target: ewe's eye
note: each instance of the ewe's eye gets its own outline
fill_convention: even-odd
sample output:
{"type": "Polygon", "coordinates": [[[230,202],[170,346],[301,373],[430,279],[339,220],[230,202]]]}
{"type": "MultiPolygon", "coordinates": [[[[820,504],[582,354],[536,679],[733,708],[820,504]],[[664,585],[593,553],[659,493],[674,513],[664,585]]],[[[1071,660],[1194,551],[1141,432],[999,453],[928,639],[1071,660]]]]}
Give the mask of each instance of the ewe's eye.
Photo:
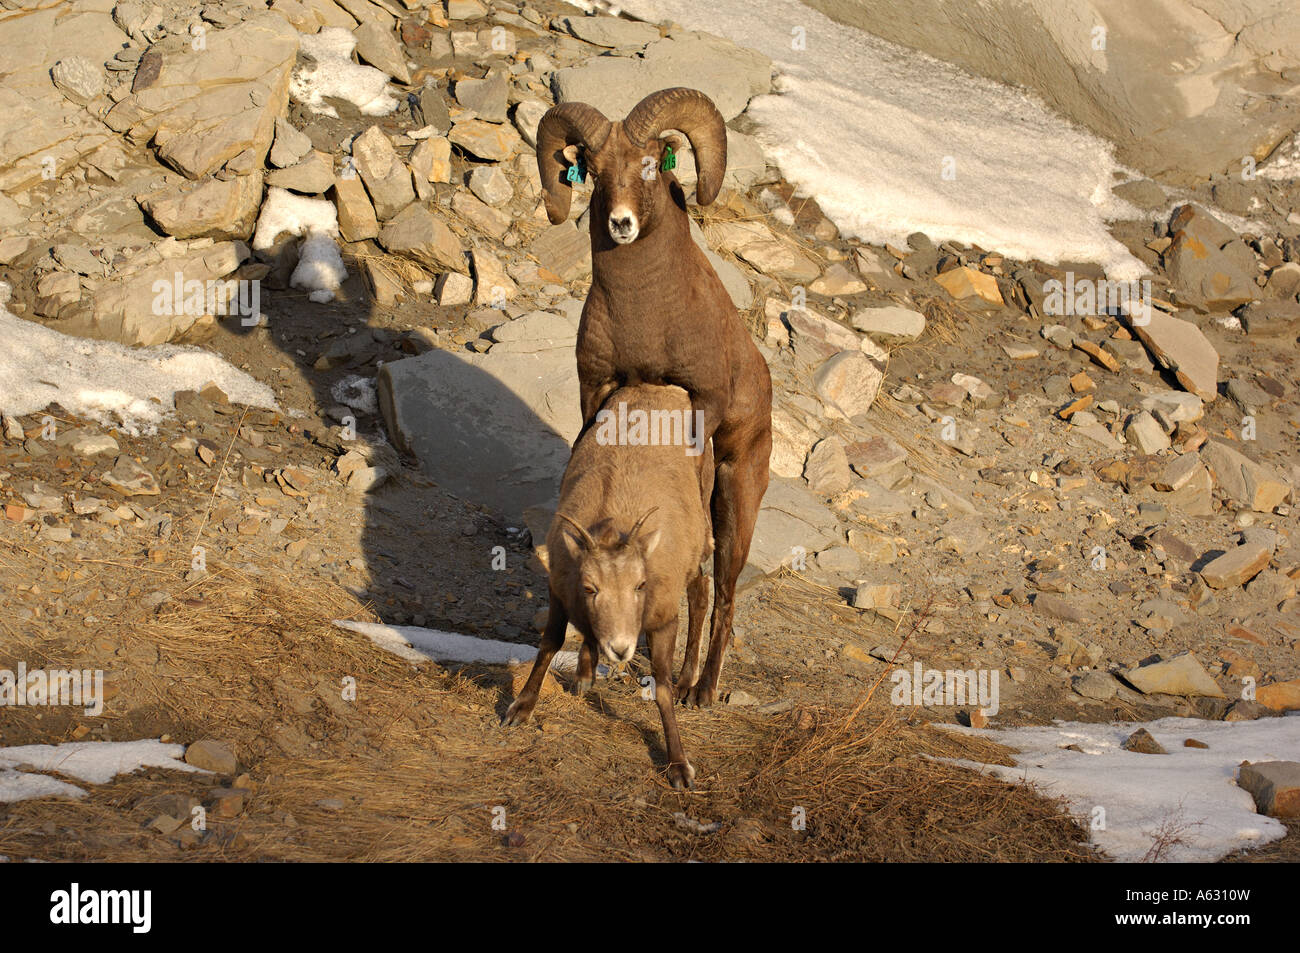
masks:
{"type": "Polygon", "coordinates": [[[636,590],[639,592],[644,591],[647,582],[643,581],[637,585],[636,590]]]}

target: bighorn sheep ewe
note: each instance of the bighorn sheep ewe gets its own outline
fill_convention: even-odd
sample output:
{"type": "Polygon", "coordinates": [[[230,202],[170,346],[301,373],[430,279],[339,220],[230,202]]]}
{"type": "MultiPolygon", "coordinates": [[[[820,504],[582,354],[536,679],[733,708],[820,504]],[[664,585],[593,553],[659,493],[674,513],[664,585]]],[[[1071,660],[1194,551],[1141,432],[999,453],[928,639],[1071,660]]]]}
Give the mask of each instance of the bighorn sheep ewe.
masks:
{"type": "Polygon", "coordinates": [[[613,662],[627,662],[635,654],[640,634],[646,632],[651,658],[655,700],[661,714],[669,757],[669,779],[674,787],[690,787],[695,773],[683,750],[675,719],[671,676],[682,590],[688,597],[687,671],[695,672],[709,589],[701,566],[711,552],[712,540],[705,503],[712,489],[713,467],[707,439],[691,426],[696,423],[687,395],[679,388],[642,385],[619,389],[609,396],[607,422],[642,420],[642,430],[611,434],[603,424],[588,429],[576,443],[562,482],[559,505],[547,537],[550,576],[548,617],[532,672],[504,719],[507,725],[523,724],[533,711],[545,672],[564,641],[569,621],[582,635],[576,691],[581,695],[593,685],[597,651],[613,662]]]}
{"type": "Polygon", "coordinates": [[[542,117],[537,134],[537,158],[548,216],[556,225],[568,217],[572,187],[562,165],[565,160],[578,178],[588,170],[595,177],[589,215],[594,274],[577,335],[577,361],[584,428],[589,428],[608,395],[622,385],[640,382],[677,385],[688,392],[694,409],[704,412],[705,433],[712,437],[716,471],[711,506],[716,544],[714,556],[714,603],[707,663],[700,679],[684,685],[690,672],[684,672],[678,691],[690,705],[712,704],[732,629],[736,580],[745,564],[768,474],[771,445],[771,383],[769,371],[716,273],[690,236],[685,193],[670,169],[680,138],[659,135],[670,128],[683,132],[693,146],[698,177],[695,200],[703,206],[715,200],[726,168],[726,129],[721,115],[705,93],[675,87],[646,96],[621,122],[612,122],[589,104],[570,102],[553,107],[542,117]]]}

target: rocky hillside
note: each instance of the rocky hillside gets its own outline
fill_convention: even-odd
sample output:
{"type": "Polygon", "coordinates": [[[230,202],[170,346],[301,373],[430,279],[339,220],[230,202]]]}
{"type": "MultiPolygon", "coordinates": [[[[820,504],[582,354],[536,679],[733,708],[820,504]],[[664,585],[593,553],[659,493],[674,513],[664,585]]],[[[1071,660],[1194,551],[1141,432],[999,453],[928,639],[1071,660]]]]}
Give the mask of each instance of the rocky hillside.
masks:
{"type": "MultiPolygon", "coordinates": [[[[1019,260],[915,233],[901,249],[852,240],[766,162],[746,106],[774,89],[767,59],[712,35],[578,11],[558,3],[463,0],[274,0],[268,5],[13,1],[0,10],[0,275],[11,314],[73,337],[133,346],[200,345],[270,387],[277,406],[241,406],[205,380],[155,396],[162,418],[151,430],[62,405],[58,367],[28,368],[51,388],[51,406],[6,406],[0,461],[1,538],[19,562],[4,567],[6,613],[76,662],[110,667],[127,708],[144,705],[151,677],[185,670],[168,645],[122,647],[76,634],[109,618],[171,618],[228,573],[301,575],[348,592],[381,619],[531,644],[547,592],[539,558],[558,477],[579,424],[573,344],[591,269],[583,186],[571,222],[550,226],[541,203],[533,143],[539,117],[556,101],[586,100],[616,118],[655,89],[683,84],[707,91],[728,119],[729,166],[723,195],[709,208],[691,207],[694,238],[706,251],[768,360],[775,384],[773,473],[745,576],[730,704],[775,716],[812,699],[851,700],[900,661],[1001,673],[1001,723],[1191,715],[1238,721],[1300,709],[1300,562],[1295,543],[1300,305],[1300,189],[1295,180],[1222,177],[1179,192],[1148,179],[1115,182],[1137,214],[1112,232],[1150,271],[1145,284],[1115,286],[1095,265],[1019,260]]],[[[244,740],[240,758],[311,756],[313,730],[278,729],[244,740]]],[[[287,674],[276,692],[298,719],[314,719],[322,706],[287,674]]],[[[169,723],[186,742],[225,729],[190,718],[169,723]]],[[[927,716],[970,722],[970,706],[944,705],[927,716]]],[[[689,192],[695,180],[688,150],[677,172],[689,192]]]]}

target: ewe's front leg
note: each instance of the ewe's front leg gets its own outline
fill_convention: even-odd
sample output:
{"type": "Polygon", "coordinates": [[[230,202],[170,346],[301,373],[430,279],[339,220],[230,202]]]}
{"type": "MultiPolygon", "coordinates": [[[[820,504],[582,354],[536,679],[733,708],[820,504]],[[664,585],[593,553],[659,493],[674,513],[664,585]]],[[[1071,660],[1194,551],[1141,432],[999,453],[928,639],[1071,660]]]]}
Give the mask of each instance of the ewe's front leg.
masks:
{"type": "Polygon", "coordinates": [[[679,620],[674,616],[670,622],[648,633],[654,682],[655,700],[661,716],[669,758],[668,777],[671,786],[678,789],[692,788],[695,772],[684,752],[675,718],[674,697],[671,680],[672,660],[679,620]]]}
{"type": "Polygon", "coordinates": [[[549,595],[549,604],[547,622],[531,672],[522,690],[503,718],[503,724],[511,727],[525,723],[533,712],[543,680],[555,654],[563,645],[568,622],[567,612],[552,590],[549,595]]]}
{"type": "Polygon", "coordinates": [[[575,686],[575,694],[580,697],[590,690],[594,684],[598,649],[598,643],[592,638],[585,635],[578,654],[577,679],[575,686]]]}

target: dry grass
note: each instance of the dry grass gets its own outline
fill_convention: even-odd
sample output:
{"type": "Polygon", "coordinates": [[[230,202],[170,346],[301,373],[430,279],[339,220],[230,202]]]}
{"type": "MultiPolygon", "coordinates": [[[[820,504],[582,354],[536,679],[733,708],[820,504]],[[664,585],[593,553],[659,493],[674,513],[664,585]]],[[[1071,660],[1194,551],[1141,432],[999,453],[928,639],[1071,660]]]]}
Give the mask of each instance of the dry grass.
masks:
{"type": "MultiPolygon", "coordinates": [[[[211,787],[234,781],[152,769],[96,788],[82,801],[47,799],[0,806],[0,854],[58,860],[617,860],[1087,860],[1086,835],[1056,804],[1019,785],[1010,785],[924,757],[959,757],[1006,763],[1004,748],[907,724],[905,713],[868,694],[854,709],[798,705],[777,716],[728,708],[680,713],[683,740],[699,772],[696,791],[682,794],[666,786],[659,716],[631,679],[604,683],[583,699],[566,693],[542,699],[534,724],[506,732],[497,722],[510,697],[504,670],[416,668],[331,623],[336,617],[373,618],[362,605],[339,588],[284,578],[252,578],[227,570],[147,619],[123,620],[110,633],[128,660],[158,647],[158,662],[115,669],[121,693],[103,720],[115,740],[164,733],[183,743],[210,736],[230,741],[255,788],[242,815],[224,820],[210,814],[206,838],[187,851],[146,826],[159,814],[158,795],[191,795],[209,804],[211,787]],[[343,678],[356,680],[356,701],[339,698],[343,678]]],[[[28,742],[66,741],[75,725],[22,712],[28,742]]]]}

